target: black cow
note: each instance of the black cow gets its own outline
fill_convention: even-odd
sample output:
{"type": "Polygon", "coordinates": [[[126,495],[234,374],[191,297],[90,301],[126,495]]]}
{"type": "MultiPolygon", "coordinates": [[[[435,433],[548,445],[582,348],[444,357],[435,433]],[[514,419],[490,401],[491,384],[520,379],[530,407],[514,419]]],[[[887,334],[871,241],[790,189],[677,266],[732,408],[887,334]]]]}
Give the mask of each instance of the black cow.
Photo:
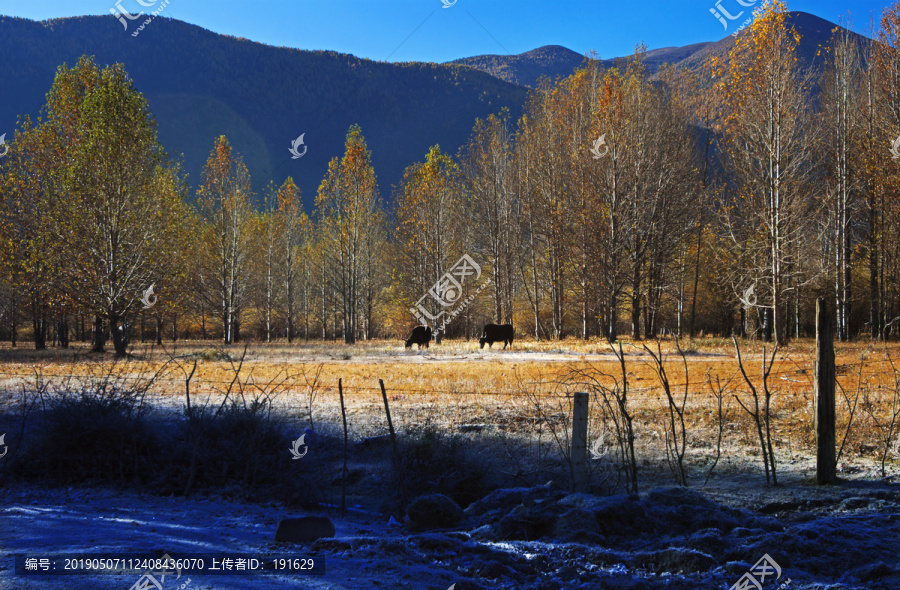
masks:
{"type": "Polygon", "coordinates": [[[493,324],[489,324],[484,326],[482,337],[479,340],[481,349],[487,343],[491,349],[493,343],[503,341],[504,343],[504,349],[513,343],[514,335],[514,329],[512,325],[508,324],[501,325],[493,324]]]}
{"type": "Polygon", "coordinates": [[[405,348],[411,348],[412,344],[417,344],[420,350],[423,344],[428,349],[432,334],[431,327],[421,326],[421,325],[414,328],[410,337],[405,343],[405,348]]]}

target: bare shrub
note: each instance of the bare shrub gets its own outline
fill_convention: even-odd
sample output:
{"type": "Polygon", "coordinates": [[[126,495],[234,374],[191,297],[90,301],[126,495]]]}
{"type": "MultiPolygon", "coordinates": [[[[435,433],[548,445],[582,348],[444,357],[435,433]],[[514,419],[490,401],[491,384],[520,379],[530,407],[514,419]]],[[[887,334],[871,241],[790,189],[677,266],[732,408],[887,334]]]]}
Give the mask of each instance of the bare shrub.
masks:
{"type": "Polygon", "coordinates": [[[726,391],[730,383],[738,373],[736,372],[723,384],[719,376],[716,377],[714,386],[710,371],[707,371],[707,384],[716,402],[717,433],[716,450],[715,458],[712,464],[707,471],[706,477],[704,481],[704,486],[708,483],[709,479],[716,467],[721,456],[721,449],[724,432],[724,426],[728,419],[729,415],[730,404],[726,404],[724,400],[727,396],[726,391]]]}
{"type": "Polygon", "coordinates": [[[226,358],[230,366],[231,377],[224,388],[213,386],[212,391],[198,405],[191,388],[199,359],[195,354],[182,357],[170,356],[170,362],[183,376],[185,397],[184,414],[187,420],[183,426],[189,457],[184,494],[189,494],[198,480],[205,486],[233,485],[246,488],[276,482],[284,449],[284,421],[273,414],[273,401],[295,382],[295,377],[282,369],[265,382],[257,382],[251,374],[243,375],[242,371],[250,343],[249,339],[237,361],[224,354],[216,358],[226,358]],[[218,395],[218,400],[213,399],[214,394],[218,395]]]}
{"type": "MultiPolygon", "coordinates": [[[[4,480],[10,468],[14,463],[19,452],[22,448],[21,442],[27,427],[29,418],[37,406],[42,391],[46,384],[40,377],[39,373],[35,372],[35,386],[32,390],[23,384],[21,391],[21,398],[17,431],[13,432],[13,439],[4,439],[5,454],[0,458],[0,484],[4,480]]],[[[5,425],[0,424],[0,431],[6,433],[7,429],[5,425]]],[[[2,416],[4,423],[6,417],[2,416]]]]}
{"type": "Polygon", "coordinates": [[[322,387],[321,382],[321,376],[324,366],[320,362],[311,373],[302,370],[302,374],[306,388],[307,410],[309,424],[310,429],[315,433],[315,428],[313,418],[313,408],[322,387]]]}
{"type": "Polygon", "coordinates": [[[399,440],[399,452],[405,477],[402,482],[409,497],[438,493],[448,496],[463,508],[487,495],[490,490],[488,484],[489,469],[486,457],[482,456],[475,446],[470,447],[468,438],[453,434],[449,434],[428,421],[423,427],[411,430],[399,440]]]}
{"type": "Polygon", "coordinates": [[[675,344],[682,360],[685,375],[684,392],[680,399],[675,399],[666,369],[664,356],[661,350],[661,344],[657,340],[657,353],[644,344],[644,350],[652,357],[654,370],[659,380],[667,399],[668,417],[668,423],[664,423],[666,454],[667,462],[673,474],[680,485],[684,486],[688,485],[684,464],[687,442],[687,429],[684,415],[689,389],[689,377],[686,357],[676,337],[675,344]]]}
{"type": "Polygon", "coordinates": [[[847,407],[847,413],[848,417],[846,426],[835,461],[835,465],[838,465],[843,454],[846,444],[850,438],[854,421],[859,405],[860,397],[864,387],[863,370],[866,357],[866,351],[863,351],[860,355],[859,365],[855,375],[857,384],[855,391],[852,395],[846,390],[839,380],[836,380],[837,387],[841,392],[844,402],[847,407]]]}
{"type": "Polygon", "coordinates": [[[600,406],[605,420],[615,437],[617,452],[617,479],[614,488],[620,484],[624,474],[624,488],[631,493],[638,494],[637,465],[634,447],[635,438],[633,424],[633,416],[630,412],[628,404],[628,381],[625,358],[620,342],[618,348],[611,346],[620,366],[620,374],[612,375],[605,373],[599,366],[590,364],[585,367],[572,367],[566,377],[567,382],[589,392],[600,406]]]}
{"type": "Polygon", "coordinates": [[[33,382],[25,387],[41,407],[40,429],[30,433],[26,459],[21,466],[20,473],[26,477],[45,477],[60,483],[72,483],[84,481],[119,482],[141,482],[149,477],[154,456],[159,453],[161,444],[156,431],[148,421],[148,405],[144,402],[148,391],[156,381],[158,374],[130,377],[116,373],[119,363],[114,363],[106,368],[78,381],[66,377],[58,386],[44,379],[40,372],[36,372],[33,382]]]}
{"type": "MultiPolygon", "coordinates": [[[[529,403],[529,415],[527,419],[537,431],[538,437],[537,444],[539,448],[546,446],[542,440],[545,433],[549,436],[549,445],[556,449],[568,472],[566,478],[572,482],[571,439],[571,418],[573,400],[572,396],[558,390],[559,384],[553,384],[549,391],[545,390],[546,383],[535,383],[527,384],[519,381],[519,389],[529,403]]],[[[552,472],[550,462],[546,461],[541,466],[545,472],[552,472]]],[[[545,454],[543,458],[550,459],[545,454]]]]}
{"type": "Polygon", "coordinates": [[[884,350],[891,369],[888,384],[877,383],[863,388],[861,408],[865,411],[874,427],[876,439],[879,446],[881,477],[886,475],[886,461],[889,453],[893,447],[895,435],[900,431],[900,374],[894,360],[887,349],[884,350]]]}
{"type": "Polygon", "coordinates": [[[767,353],[765,347],[763,351],[762,384],[762,396],[763,404],[760,408],[760,395],[758,390],[746,373],[737,340],[733,335],[733,343],[736,351],[740,371],[750,390],[753,402],[752,408],[744,404],[740,397],[734,396],[743,409],[751,416],[758,436],[761,454],[763,459],[766,478],[767,483],[777,484],[777,479],[775,458],[771,441],[771,404],[772,392],[769,387],[769,378],[778,349],[778,344],[773,348],[771,359],[767,362],[767,353]]]}

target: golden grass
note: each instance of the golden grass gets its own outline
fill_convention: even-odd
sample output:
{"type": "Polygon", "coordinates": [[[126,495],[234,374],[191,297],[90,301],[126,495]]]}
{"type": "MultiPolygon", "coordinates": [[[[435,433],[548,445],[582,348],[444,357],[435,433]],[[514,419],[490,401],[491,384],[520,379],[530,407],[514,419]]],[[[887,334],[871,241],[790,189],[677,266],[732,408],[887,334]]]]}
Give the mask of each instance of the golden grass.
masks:
{"type": "MultiPolygon", "coordinates": [[[[384,411],[378,380],[384,379],[395,423],[400,428],[430,421],[446,427],[469,423],[486,423],[524,432],[542,422],[539,407],[563,414],[569,405],[564,395],[574,387],[562,383],[572,370],[590,367],[597,372],[618,377],[621,371],[606,341],[570,339],[557,342],[517,340],[512,350],[479,350],[477,342],[447,341],[426,351],[404,350],[402,342],[379,340],[349,346],[336,342],[254,343],[247,349],[240,379],[248,396],[278,383],[284,401],[296,410],[305,407],[310,383],[318,370],[319,394],[313,409],[316,420],[339,421],[337,382],[342,381],[350,422],[363,435],[384,428],[384,411]],[[536,393],[562,397],[535,398],[536,393]]],[[[137,381],[159,372],[151,392],[176,401],[184,397],[184,377],[195,361],[185,355],[199,355],[191,389],[197,395],[222,393],[233,380],[243,346],[222,347],[213,343],[192,341],[162,347],[136,344],[131,360],[113,362],[111,355],[89,355],[81,343],[68,351],[0,347],[0,391],[7,391],[0,403],[16,404],[16,391],[35,382],[36,374],[56,388],[72,386],[108,373],[137,381]],[[232,361],[202,359],[204,351],[220,350],[231,356],[232,361]]],[[[683,343],[689,351],[687,376],[672,339],[661,343],[667,359],[666,367],[676,395],[682,393],[687,378],[689,394],[686,415],[691,436],[705,445],[717,430],[716,404],[706,379],[729,381],[728,434],[753,447],[756,443],[749,416],[736,404],[734,395],[749,404],[749,390],[739,373],[732,343],[728,339],[706,338],[683,343]]],[[[869,388],[870,413],[859,409],[847,452],[873,457],[881,445],[875,420],[889,419],[896,377],[889,358],[900,359],[900,343],[873,345],[867,342],[836,344],[839,385],[851,395],[856,392],[861,358],[863,384],[869,388]]],[[[813,449],[813,382],[814,340],[799,340],[778,351],[768,385],[773,392],[774,440],[778,448],[808,452],[813,449]]],[[[638,432],[662,432],[667,404],[650,360],[638,343],[624,342],[631,404],[638,432]]],[[[760,389],[763,353],[773,349],[759,342],[740,342],[747,373],[760,389]]],[[[839,443],[849,415],[839,388],[837,404],[839,443]]]]}

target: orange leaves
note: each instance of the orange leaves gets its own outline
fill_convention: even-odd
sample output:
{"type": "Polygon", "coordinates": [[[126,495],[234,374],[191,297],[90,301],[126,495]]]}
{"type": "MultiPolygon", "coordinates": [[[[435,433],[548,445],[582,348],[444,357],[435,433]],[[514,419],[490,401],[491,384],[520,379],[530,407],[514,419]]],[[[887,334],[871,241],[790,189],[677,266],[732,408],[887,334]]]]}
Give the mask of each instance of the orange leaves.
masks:
{"type": "Polygon", "coordinates": [[[777,0],[769,0],[761,8],[761,14],[751,25],[746,33],[738,37],[729,54],[729,64],[716,72],[720,78],[720,89],[727,100],[728,113],[726,120],[733,125],[741,111],[747,108],[749,103],[763,99],[760,89],[771,88],[778,78],[792,78],[796,69],[796,51],[800,38],[796,31],[787,29],[786,20],[787,13],[785,3],[777,0]]]}
{"type": "Polygon", "coordinates": [[[377,190],[375,173],[371,161],[371,153],[368,149],[360,127],[354,124],[348,131],[345,142],[345,151],[342,159],[333,158],[329,163],[327,174],[320,186],[315,205],[327,216],[335,220],[355,224],[353,220],[372,211],[376,207],[377,197],[377,190]]]}
{"type": "Polygon", "coordinates": [[[226,137],[223,135],[216,138],[213,148],[207,160],[203,175],[204,179],[203,192],[208,195],[217,191],[225,183],[230,171],[234,164],[232,149],[226,137]]]}
{"type": "Polygon", "coordinates": [[[371,163],[371,153],[367,148],[366,142],[358,125],[352,125],[348,131],[345,142],[345,151],[342,159],[334,158],[329,162],[327,174],[320,186],[316,199],[316,206],[321,226],[343,264],[355,256],[362,246],[362,241],[368,230],[378,226],[381,216],[374,169],[371,163]]]}
{"type": "Polygon", "coordinates": [[[278,210],[283,213],[289,212],[294,210],[298,207],[302,207],[302,202],[300,192],[292,177],[288,177],[283,184],[278,190],[276,194],[276,201],[278,210]]]}
{"type": "Polygon", "coordinates": [[[438,145],[430,147],[424,162],[411,165],[406,171],[398,204],[398,221],[402,228],[402,245],[410,251],[421,249],[429,250],[437,244],[437,235],[449,230],[453,215],[452,211],[459,203],[459,167],[450,155],[443,153],[438,145]]]}
{"type": "Polygon", "coordinates": [[[59,67],[43,110],[46,115],[34,124],[26,116],[14,141],[15,156],[2,183],[8,195],[2,220],[5,242],[15,246],[2,254],[8,275],[27,288],[35,314],[51,308],[62,314],[77,306],[82,312],[120,318],[133,307],[143,288],[163,280],[168,261],[178,257],[172,253],[183,246],[179,227],[186,217],[183,199],[185,189],[176,167],[166,165],[163,150],[156,139],[156,128],[146,103],[121,64],[100,68],[90,57],[82,57],[74,68],[59,67]]]}

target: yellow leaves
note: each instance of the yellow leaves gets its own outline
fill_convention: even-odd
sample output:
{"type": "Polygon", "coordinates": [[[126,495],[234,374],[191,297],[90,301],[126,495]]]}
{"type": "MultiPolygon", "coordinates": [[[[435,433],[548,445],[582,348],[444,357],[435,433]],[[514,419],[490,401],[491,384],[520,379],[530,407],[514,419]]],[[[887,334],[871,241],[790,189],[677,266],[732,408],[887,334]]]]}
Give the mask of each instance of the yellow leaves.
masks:
{"type": "Polygon", "coordinates": [[[276,202],[279,211],[283,213],[294,209],[299,206],[302,206],[300,191],[296,185],[292,177],[288,177],[276,193],[276,202]]]}
{"type": "Polygon", "coordinates": [[[373,216],[379,216],[376,184],[374,170],[371,164],[371,155],[366,146],[366,142],[358,125],[353,125],[347,133],[344,156],[340,159],[334,158],[329,162],[328,171],[325,178],[320,185],[316,199],[316,205],[321,221],[334,228],[339,236],[343,237],[353,233],[360,233],[367,218],[371,224],[373,216]]]}

